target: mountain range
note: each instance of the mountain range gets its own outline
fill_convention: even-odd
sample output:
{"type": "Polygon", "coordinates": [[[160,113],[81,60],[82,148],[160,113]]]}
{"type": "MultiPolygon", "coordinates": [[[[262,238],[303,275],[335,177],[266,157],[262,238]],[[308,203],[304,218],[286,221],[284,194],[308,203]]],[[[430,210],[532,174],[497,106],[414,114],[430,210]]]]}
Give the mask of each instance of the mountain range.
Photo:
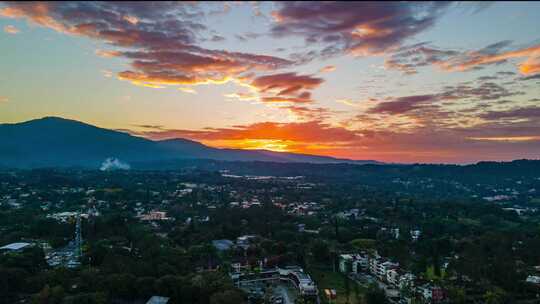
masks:
{"type": "Polygon", "coordinates": [[[20,123],[8,124],[0,124],[0,167],[22,168],[67,167],[99,168],[105,160],[113,158],[125,163],[145,163],[147,168],[150,163],[159,163],[190,159],[203,159],[225,161],[255,161],[289,163],[315,163],[319,164],[330,163],[376,164],[380,162],[369,160],[351,160],[322,156],[261,150],[221,149],[207,146],[195,141],[179,138],[159,141],[155,141],[135,136],[119,131],[101,128],[81,122],[57,117],[46,117],[20,123]]]}

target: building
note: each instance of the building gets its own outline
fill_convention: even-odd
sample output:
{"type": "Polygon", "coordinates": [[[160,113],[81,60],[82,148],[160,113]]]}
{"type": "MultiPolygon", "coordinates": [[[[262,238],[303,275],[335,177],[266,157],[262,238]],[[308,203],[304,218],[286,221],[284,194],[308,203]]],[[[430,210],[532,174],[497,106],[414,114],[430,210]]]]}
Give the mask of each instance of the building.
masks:
{"type": "Polygon", "coordinates": [[[412,273],[408,272],[403,274],[402,274],[399,279],[399,288],[402,289],[406,288],[410,288],[414,287],[414,282],[416,278],[412,273]]]}
{"type": "Polygon", "coordinates": [[[430,284],[424,284],[424,285],[417,287],[417,291],[424,300],[425,301],[429,303],[436,303],[442,301],[445,297],[444,291],[441,287],[432,285],[430,284]]]}
{"type": "Polygon", "coordinates": [[[373,274],[377,274],[379,265],[379,263],[382,263],[382,260],[380,256],[376,255],[369,259],[369,272],[373,274]]]}
{"type": "Polygon", "coordinates": [[[411,239],[414,241],[418,241],[421,235],[421,231],[419,230],[412,230],[410,231],[411,239]]]}
{"type": "Polygon", "coordinates": [[[399,239],[400,233],[400,229],[398,228],[394,228],[392,229],[391,230],[391,235],[392,235],[394,239],[399,239]]]}
{"type": "Polygon", "coordinates": [[[327,299],[330,301],[336,299],[337,296],[336,291],[335,289],[324,289],[325,294],[327,299]]]}
{"type": "Polygon", "coordinates": [[[353,256],[350,254],[341,254],[339,258],[339,268],[340,272],[344,273],[348,273],[352,271],[352,266],[353,256]]]}
{"type": "Polygon", "coordinates": [[[78,215],[80,214],[77,212],[59,212],[61,213],[56,213],[47,215],[47,218],[51,218],[57,220],[57,221],[66,222],[75,220],[78,215]]]}
{"type": "Polygon", "coordinates": [[[526,280],[527,284],[528,283],[540,285],[540,276],[537,276],[529,275],[526,280]]]}
{"type": "Polygon", "coordinates": [[[283,281],[291,283],[302,297],[318,297],[318,290],[315,283],[308,274],[304,273],[303,269],[294,265],[293,267],[263,269],[257,272],[243,271],[242,267],[233,267],[234,272],[230,272],[231,279],[236,286],[241,286],[245,284],[249,284],[255,282],[260,282],[283,281]],[[240,269],[240,272],[235,271],[240,269]]]}
{"type": "Polygon", "coordinates": [[[143,221],[150,221],[167,220],[169,219],[166,212],[156,211],[152,211],[148,213],[140,216],[140,219],[143,221]]]}
{"type": "Polygon", "coordinates": [[[232,262],[231,264],[232,272],[235,273],[240,273],[248,270],[249,269],[249,265],[246,260],[242,260],[244,261],[240,261],[232,262]]]}
{"type": "Polygon", "coordinates": [[[169,298],[167,297],[156,296],[152,296],[146,303],[147,304],[167,304],[169,302],[169,298]]]}
{"type": "Polygon", "coordinates": [[[233,242],[230,240],[223,239],[221,240],[214,240],[212,241],[212,245],[219,251],[224,251],[229,250],[234,246],[234,242],[233,242]]]}
{"type": "Polygon", "coordinates": [[[13,243],[0,247],[0,251],[18,252],[32,245],[33,244],[22,242],[15,242],[17,243],[13,243]]]}
{"type": "Polygon", "coordinates": [[[294,286],[298,289],[300,296],[318,296],[318,291],[317,287],[314,282],[308,274],[304,273],[302,268],[296,267],[292,267],[290,268],[280,269],[280,280],[288,280],[292,282],[294,286]]]}
{"type": "Polygon", "coordinates": [[[339,262],[339,268],[341,272],[346,273],[357,273],[367,269],[369,265],[369,256],[364,253],[359,254],[344,254],[340,255],[339,262]]]}
{"type": "Polygon", "coordinates": [[[399,263],[395,263],[387,260],[380,263],[378,263],[378,265],[376,273],[375,273],[380,279],[385,280],[387,279],[387,272],[393,269],[397,269],[399,267],[399,263]]]}
{"type": "Polygon", "coordinates": [[[386,278],[387,282],[395,286],[398,286],[399,284],[400,275],[398,270],[396,267],[395,269],[391,269],[386,272],[386,278]]]}
{"type": "Polygon", "coordinates": [[[237,238],[236,242],[237,246],[241,247],[247,250],[247,249],[251,243],[256,237],[255,235],[245,235],[237,238]]]}

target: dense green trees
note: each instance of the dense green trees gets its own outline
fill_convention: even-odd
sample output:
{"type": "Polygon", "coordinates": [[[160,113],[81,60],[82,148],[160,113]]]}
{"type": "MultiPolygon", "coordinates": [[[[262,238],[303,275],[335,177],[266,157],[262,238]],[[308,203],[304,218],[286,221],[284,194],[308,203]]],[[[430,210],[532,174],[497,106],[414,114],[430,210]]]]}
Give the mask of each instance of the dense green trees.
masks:
{"type": "Polygon", "coordinates": [[[371,285],[368,289],[365,295],[366,303],[369,304],[384,304],[388,303],[388,302],[385,295],[384,290],[380,289],[379,287],[375,285],[371,285]]]}
{"type": "MultiPolygon", "coordinates": [[[[246,261],[254,266],[266,258],[268,266],[299,265],[309,271],[317,268],[327,272],[334,271],[337,254],[371,249],[400,263],[401,267],[413,271],[419,278],[434,280],[449,291],[450,303],[505,303],[534,297],[537,291],[522,283],[533,265],[540,265],[540,220],[537,214],[522,216],[502,210],[498,204],[485,202],[470,194],[491,195],[492,188],[514,187],[515,180],[478,173],[478,167],[491,172],[493,165],[481,165],[476,168],[451,167],[439,172],[430,166],[402,167],[398,166],[354,168],[340,165],[333,165],[297,183],[311,182],[311,189],[304,189],[295,182],[271,180],[224,179],[219,174],[196,171],[183,175],[177,172],[84,173],[37,172],[24,174],[20,181],[6,174],[2,178],[24,188],[31,184],[45,200],[65,203],[60,207],[51,206],[53,212],[78,209],[89,200],[84,193],[89,188],[96,189],[92,199],[103,200],[101,216],[83,222],[84,257],[81,269],[50,268],[45,262],[43,251],[36,247],[14,254],[0,254],[0,296],[0,303],[13,303],[21,299],[30,299],[36,303],[100,303],[144,301],[152,295],[170,296],[173,303],[215,304],[244,303],[244,294],[232,286],[226,272],[231,261],[246,261]],[[216,239],[234,239],[245,234],[258,235],[258,239],[245,250],[218,253],[210,243],[216,239]],[[132,208],[138,203],[169,212],[174,221],[151,224],[138,221],[132,208]],[[318,202],[321,207],[315,215],[295,217],[274,206],[272,200],[279,203],[318,202]],[[206,183],[210,188],[200,187],[183,197],[170,194],[183,187],[179,182],[206,183]],[[230,202],[256,198],[263,203],[261,208],[228,208],[230,202]],[[352,208],[361,209],[367,216],[359,219],[336,219],[335,214],[352,208]],[[61,194],[51,190],[65,185],[84,188],[84,192],[61,194]],[[410,229],[421,229],[421,239],[413,243],[409,234],[410,229]],[[400,236],[396,239],[388,231],[400,227],[400,236]],[[313,231],[298,232],[298,223],[313,231]],[[456,190],[456,184],[473,190],[456,190]],[[494,183],[487,186],[481,177],[494,183]]],[[[73,237],[73,223],[62,223],[46,218],[39,204],[30,202],[21,209],[10,209],[0,205],[0,244],[33,238],[47,241],[55,247],[63,245],[73,237]]],[[[369,303],[385,303],[379,290],[371,287],[366,295],[354,284],[338,280],[348,291],[350,301],[361,298],[369,303]]],[[[540,187],[540,180],[530,180],[517,184],[520,189],[540,187]]],[[[521,194],[516,200],[527,198],[534,194],[521,194]]],[[[305,173],[314,172],[307,165],[305,173]]]]}

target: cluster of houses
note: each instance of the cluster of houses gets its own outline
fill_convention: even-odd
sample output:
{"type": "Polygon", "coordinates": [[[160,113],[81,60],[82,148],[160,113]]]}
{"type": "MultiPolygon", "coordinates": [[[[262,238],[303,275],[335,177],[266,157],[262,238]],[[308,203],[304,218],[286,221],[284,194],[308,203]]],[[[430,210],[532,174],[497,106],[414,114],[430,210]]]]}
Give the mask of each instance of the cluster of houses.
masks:
{"type": "Polygon", "coordinates": [[[163,211],[150,211],[149,213],[137,215],[141,221],[157,221],[168,220],[173,219],[168,217],[167,218],[167,213],[163,211]]]}
{"type": "Polygon", "coordinates": [[[274,205],[279,208],[286,211],[288,214],[298,216],[312,216],[317,214],[322,208],[320,204],[316,202],[301,202],[286,204],[276,202],[274,205]]]}
{"type": "Polygon", "coordinates": [[[261,206],[261,202],[256,198],[253,198],[253,199],[240,202],[231,202],[230,201],[229,206],[233,208],[235,207],[239,207],[245,209],[251,208],[252,206],[255,207],[259,207],[261,206]]]}
{"type": "Polygon", "coordinates": [[[354,220],[358,219],[363,216],[364,216],[365,212],[365,211],[363,208],[362,210],[355,208],[348,210],[337,213],[336,216],[337,217],[344,220],[354,220]]]}
{"type": "MultiPolygon", "coordinates": [[[[362,252],[355,254],[341,254],[339,260],[339,270],[343,273],[349,274],[352,273],[358,274],[365,273],[370,274],[378,279],[379,282],[386,284],[398,290],[406,290],[413,294],[415,293],[421,296],[426,303],[437,303],[445,299],[444,289],[429,283],[418,285],[416,279],[415,275],[400,268],[399,264],[381,256],[377,252],[373,253],[362,252]]],[[[410,302],[406,299],[405,303],[410,302]]]]}
{"type": "Polygon", "coordinates": [[[225,239],[218,240],[214,240],[212,241],[212,245],[219,251],[225,251],[230,250],[235,247],[242,248],[247,251],[247,249],[256,237],[255,235],[244,235],[239,237],[238,237],[235,242],[225,239]]]}

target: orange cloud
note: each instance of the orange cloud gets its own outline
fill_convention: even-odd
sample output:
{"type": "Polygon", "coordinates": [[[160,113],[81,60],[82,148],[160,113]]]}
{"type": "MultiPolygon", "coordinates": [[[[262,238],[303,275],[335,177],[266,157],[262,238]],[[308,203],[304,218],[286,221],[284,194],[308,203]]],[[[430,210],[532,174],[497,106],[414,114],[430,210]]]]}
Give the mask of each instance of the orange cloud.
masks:
{"type": "Polygon", "coordinates": [[[277,103],[285,102],[288,103],[307,103],[312,102],[310,90],[312,90],[318,87],[323,83],[323,79],[311,76],[312,75],[299,75],[295,73],[282,73],[280,74],[266,75],[255,78],[250,84],[253,87],[260,93],[264,95],[261,99],[262,102],[277,103]]]}
{"type": "Polygon", "coordinates": [[[255,101],[259,100],[259,97],[257,95],[249,93],[237,92],[238,93],[233,93],[225,94],[224,96],[230,99],[236,99],[242,101],[255,101]]]}
{"type": "Polygon", "coordinates": [[[108,70],[103,70],[100,72],[102,72],[104,77],[111,78],[113,76],[113,72],[108,70]]]}
{"type": "Polygon", "coordinates": [[[326,73],[327,72],[331,72],[336,70],[336,67],[332,65],[327,65],[329,66],[326,66],[320,69],[320,72],[326,73]]]}
{"type": "MultiPolygon", "coordinates": [[[[450,5],[446,2],[427,2],[421,3],[399,2],[354,2],[332,1],[295,2],[285,1],[277,5],[278,9],[271,14],[275,22],[272,28],[272,34],[277,37],[290,36],[299,36],[304,37],[306,42],[311,45],[330,47],[334,49],[333,54],[349,53],[355,55],[380,54],[397,47],[404,41],[431,27],[450,5]]],[[[327,54],[323,50],[318,55],[324,58],[327,54]]]]}
{"type": "Polygon", "coordinates": [[[49,9],[51,8],[50,3],[44,2],[35,2],[33,3],[20,3],[16,5],[11,5],[0,9],[0,16],[11,18],[21,18],[26,17],[34,23],[42,26],[51,28],[56,30],[56,31],[65,33],[69,32],[68,28],[61,23],[56,21],[50,14],[51,10],[49,9]]]}
{"type": "Polygon", "coordinates": [[[134,25],[136,25],[139,21],[139,19],[138,18],[134,16],[127,15],[123,17],[124,20],[134,25]]]}
{"type": "Polygon", "coordinates": [[[196,92],[194,89],[187,87],[180,87],[179,90],[186,93],[193,94],[197,94],[197,90],[196,92]]]}
{"type": "Polygon", "coordinates": [[[540,54],[539,56],[534,58],[530,58],[524,62],[519,65],[519,69],[522,74],[527,75],[533,74],[540,73],[540,54]]]}
{"type": "Polygon", "coordinates": [[[470,52],[462,56],[455,57],[447,61],[438,63],[438,66],[448,71],[466,71],[478,66],[500,63],[509,59],[522,58],[526,58],[525,61],[518,65],[521,73],[525,75],[531,74],[539,72],[540,58],[540,45],[537,45],[516,50],[492,54],[487,54],[480,52],[470,52]]]}
{"type": "Polygon", "coordinates": [[[482,128],[466,129],[450,129],[428,128],[418,129],[414,132],[384,131],[356,130],[327,124],[320,121],[286,123],[266,122],[222,128],[208,128],[201,130],[191,130],[159,129],[133,133],[156,140],[175,138],[186,138],[202,142],[207,145],[224,148],[263,149],[311,154],[327,155],[337,157],[357,159],[373,159],[392,162],[465,162],[477,161],[479,157],[489,155],[490,159],[510,159],[518,157],[537,157],[536,153],[540,148],[540,129],[537,125],[527,128],[523,126],[486,125],[482,128]]]}
{"type": "Polygon", "coordinates": [[[281,108],[288,110],[292,114],[299,120],[306,121],[321,121],[329,117],[332,111],[326,108],[319,107],[315,108],[306,107],[306,106],[291,105],[287,106],[281,108]]]}
{"type": "Polygon", "coordinates": [[[235,126],[231,128],[208,128],[202,131],[186,130],[176,130],[156,131],[147,132],[140,134],[153,139],[164,139],[182,137],[198,140],[206,141],[221,140],[285,140],[297,142],[310,142],[315,143],[342,142],[351,141],[359,138],[359,135],[352,131],[338,127],[334,127],[320,121],[308,121],[310,122],[288,123],[264,122],[241,126],[235,126]]]}
{"type": "Polygon", "coordinates": [[[5,33],[12,34],[18,34],[20,32],[19,29],[12,25],[8,25],[3,28],[5,33]]]}
{"type": "Polygon", "coordinates": [[[99,49],[95,51],[95,54],[100,57],[106,58],[110,58],[117,57],[121,55],[121,52],[112,50],[103,50],[99,49]]]}
{"type": "Polygon", "coordinates": [[[297,97],[289,97],[277,96],[263,97],[262,96],[261,101],[267,103],[310,103],[312,102],[311,95],[309,92],[304,92],[297,97]]]}
{"type": "Polygon", "coordinates": [[[204,24],[199,23],[200,16],[191,12],[187,6],[163,2],[147,5],[135,3],[97,2],[91,5],[80,2],[11,2],[0,10],[0,15],[12,18],[25,18],[31,22],[67,34],[83,36],[98,40],[113,46],[122,47],[123,51],[111,50],[97,50],[96,55],[104,57],[124,57],[130,60],[131,69],[118,73],[118,79],[130,81],[135,84],[152,87],[166,85],[222,84],[234,80],[240,81],[246,76],[240,74],[258,71],[271,71],[292,65],[291,61],[273,56],[208,49],[196,45],[202,40],[199,34],[207,29],[204,24]]]}

